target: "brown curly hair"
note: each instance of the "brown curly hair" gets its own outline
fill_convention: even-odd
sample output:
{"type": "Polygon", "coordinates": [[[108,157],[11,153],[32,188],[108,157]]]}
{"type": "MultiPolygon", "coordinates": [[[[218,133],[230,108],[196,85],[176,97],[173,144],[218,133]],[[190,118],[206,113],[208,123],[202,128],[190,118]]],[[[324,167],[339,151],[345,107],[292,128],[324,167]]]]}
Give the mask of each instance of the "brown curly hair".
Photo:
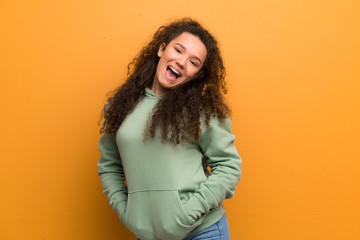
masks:
{"type": "Polygon", "coordinates": [[[172,40],[184,32],[190,33],[198,37],[205,45],[207,52],[206,58],[202,67],[195,78],[171,90],[160,99],[148,120],[147,126],[144,133],[145,137],[154,137],[158,129],[160,130],[162,141],[169,141],[179,145],[181,138],[190,141],[200,142],[199,136],[201,132],[201,121],[203,121],[208,128],[211,117],[216,117],[220,119],[226,119],[230,114],[230,110],[223,100],[222,93],[226,93],[225,74],[225,70],[217,43],[213,36],[196,21],[189,18],[183,18],[168,25],[160,27],[154,35],[152,41],[142,49],[138,56],[133,59],[128,66],[128,77],[125,83],[116,89],[102,110],[102,115],[106,122],[100,130],[100,134],[104,131],[108,133],[113,133],[117,131],[127,115],[131,113],[136,105],[145,95],[145,88],[151,87],[155,74],[159,59],[157,52],[161,44],[165,42],[165,47],[172,40]]]}

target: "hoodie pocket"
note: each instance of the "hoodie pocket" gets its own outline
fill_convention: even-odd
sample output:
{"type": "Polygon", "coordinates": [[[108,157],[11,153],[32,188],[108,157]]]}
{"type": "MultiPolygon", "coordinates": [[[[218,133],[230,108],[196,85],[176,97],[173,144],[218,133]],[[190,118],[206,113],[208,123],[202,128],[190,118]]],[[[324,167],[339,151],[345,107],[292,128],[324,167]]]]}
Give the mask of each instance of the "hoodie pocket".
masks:
{"type": "Polygon", "coordinates": [[[126,227],[130,229],[138,238],[143,239],[171,240],[182,239],[196,227],[201,224],[201,221],[192,222],[188,216],[181,201],[177,190],[148,190],[144,191],[137,191],[129,192],[127,206],[124,223],[126,227]]]}

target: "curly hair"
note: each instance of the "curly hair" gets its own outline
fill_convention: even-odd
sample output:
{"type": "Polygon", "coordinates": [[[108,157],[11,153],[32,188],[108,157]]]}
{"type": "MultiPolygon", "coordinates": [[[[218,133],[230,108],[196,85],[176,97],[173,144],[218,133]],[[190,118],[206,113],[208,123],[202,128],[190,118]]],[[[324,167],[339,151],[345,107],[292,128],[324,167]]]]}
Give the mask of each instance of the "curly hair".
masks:
{"type": "Polygon", "coordinates": [[[115,133],[129,113],[130,114],[138,103],[145,95],[145,89],[152,85],[159,59],[157,53],[161,44],[165,43],[165,46],[175,38],[185,31],[198,37],[202,41],[206,48],[207,52],[206,58],[202,67],[194,79],[178,86],[170,91],[162,97],[154,108],[152,114],[149,118],[144,133],[144,138],[149,137],[154,137],[159,129],[162,141],[169,141],[179,145],[181,138],[190,141],[200,142],[201,126],[202,120],[208,128],[211,117],[216,117],[220,119],[226,119],[230,114],[230,110],[224,101],[222,95],[226,93],[225,70],[217,43],[213,36],[196,21],[189,18],[183,18],[168,25],[160,27],[154,35],[150,43],[142,49],[140,53],[128,64],[128,77],[124,84],[117,88],[104,107],[101,113],[105,120],[106,124],[100,130],[100,134],[104,131],[108,133],[115,133]]]}

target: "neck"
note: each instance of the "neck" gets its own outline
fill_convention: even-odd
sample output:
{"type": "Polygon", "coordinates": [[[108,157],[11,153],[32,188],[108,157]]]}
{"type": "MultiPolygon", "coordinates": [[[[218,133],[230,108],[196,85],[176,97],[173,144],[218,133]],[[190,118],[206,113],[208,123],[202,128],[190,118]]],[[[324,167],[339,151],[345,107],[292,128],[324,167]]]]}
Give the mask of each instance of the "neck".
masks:
{"type": "Polygon", "coordinates": [[[159,85],[155,78],[154,79],[153,81],[150,89],[157,95],[160,95],[166,92],[166,90],[159,85]]]}

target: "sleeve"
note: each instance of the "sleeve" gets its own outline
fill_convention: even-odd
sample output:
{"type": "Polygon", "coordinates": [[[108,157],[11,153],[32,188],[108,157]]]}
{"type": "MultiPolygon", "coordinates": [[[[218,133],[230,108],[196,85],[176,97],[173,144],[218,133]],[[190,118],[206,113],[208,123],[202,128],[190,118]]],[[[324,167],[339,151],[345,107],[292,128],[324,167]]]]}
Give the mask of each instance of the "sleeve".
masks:
{"type": "Polygon", "coordinates": [[[222,121],[216,118],[210,120],[210,125],[200,137],[200,146],[208,162],[208,165],[211,169],[211,174],[205,182],[201,183],[199,187],[184,205],[186,211],[190,217],[194,222],[200,217],[211,209],[215,208],[226,199],[230,198],[234,195],[237,183],[240,182],[242,161],[234,144],[235,138],[231,131],[231,120],[228,118],[222,121]]]}
{"type": "Polygon", "coordinates": [[[100,159],[99,159],[97,164],[98,172],[102,185],[103,189],[103,193],[107,195],[110,204],[113,209],[118,215],[122,223],[124,220],[127,203],[127,187],[125,183],[125,176],[121,161],[120,155],[117,146],[115,139],[115,134],[109,133],[105,133],[100,137],[99,146],[99,150],[101,153],[100,159]]]}

